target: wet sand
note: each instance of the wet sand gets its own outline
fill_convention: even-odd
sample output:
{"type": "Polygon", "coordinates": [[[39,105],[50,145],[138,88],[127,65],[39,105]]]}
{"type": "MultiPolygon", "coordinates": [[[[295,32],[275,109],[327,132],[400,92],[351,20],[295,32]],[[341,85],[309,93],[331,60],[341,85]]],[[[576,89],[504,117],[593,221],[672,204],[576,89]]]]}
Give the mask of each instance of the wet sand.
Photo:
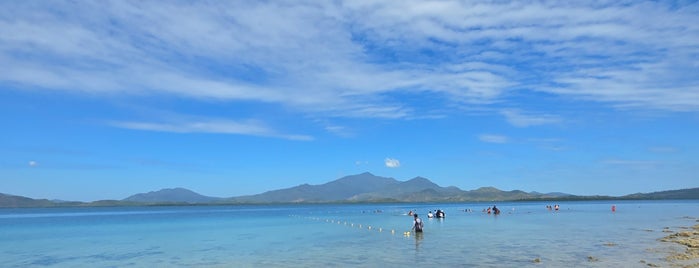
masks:
{"type": "Polygon", "coordinates": [[[663,242],[669,242],[679,244],[680,248],[665,258],[674,267],[699,267],[699,224],[692,227],[684,228],[684,230],[673,233],[659,240],[663,242]]]}

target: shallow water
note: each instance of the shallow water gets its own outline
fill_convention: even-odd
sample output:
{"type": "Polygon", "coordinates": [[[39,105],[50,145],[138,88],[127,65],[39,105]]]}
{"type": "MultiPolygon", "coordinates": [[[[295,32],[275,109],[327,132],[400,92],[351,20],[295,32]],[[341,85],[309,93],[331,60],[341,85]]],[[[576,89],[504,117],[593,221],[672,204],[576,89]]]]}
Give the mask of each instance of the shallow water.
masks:
{"type": "Polygon", "coordinates": [[[491,203],[436,204],[291,205],[155,207],[0,209],[0,260],[3,267],[153,267],[176,266],[217,267],[302,267],[349,266],[372,267],[405,267],[409,265],[441,265],[449,267],[647,267],[648,262],[666,267],[665,257],[676,245],[659,242],[669,232],[697,224],[699,201],[646,201],[610,202],[596,201],[592,202],[560,202],[560,211],[549,211],[544,207],[555,203],[535,202],[497,203],[502,213],[496,216],[480,212],[491,203]],[[411,227],[412,217],[405,215],[410,210],[417,211],[425,222],[425,232],[419,236],[403,236],[411,227]],[[439,208],[446,211],[446,219],[428,219],[425,212],[439,208]],[[618,211],[610,211],[614,203],[618,211]]]}

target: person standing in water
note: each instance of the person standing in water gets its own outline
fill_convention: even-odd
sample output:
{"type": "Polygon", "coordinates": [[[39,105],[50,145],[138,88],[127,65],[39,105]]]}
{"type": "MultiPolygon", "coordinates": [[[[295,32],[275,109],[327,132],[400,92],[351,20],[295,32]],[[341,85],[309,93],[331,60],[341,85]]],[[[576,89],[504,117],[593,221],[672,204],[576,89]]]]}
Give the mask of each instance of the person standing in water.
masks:
{"type": "Polygon", "coordinates": [[[417,213],[415,213],[414,216],[414,221],[412,229],[413,230],[417,233],[421,233],[423,231],[423,227],[424,225],[421,219],[419,218],[417,213]]]}

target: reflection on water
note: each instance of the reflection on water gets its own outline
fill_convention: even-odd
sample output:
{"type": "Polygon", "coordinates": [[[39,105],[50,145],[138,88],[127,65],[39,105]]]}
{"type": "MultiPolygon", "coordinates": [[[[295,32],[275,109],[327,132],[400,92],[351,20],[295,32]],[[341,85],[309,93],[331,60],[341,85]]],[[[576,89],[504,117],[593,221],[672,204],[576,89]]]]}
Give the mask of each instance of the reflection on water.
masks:
{"type": "Polygon", "coordinates": [[[415,237],[415,251],[418,252],[419,252],[420,249],[420,245],[424,237],[424,236],[423,232],[415,232],[414,239],[415,237]]]}

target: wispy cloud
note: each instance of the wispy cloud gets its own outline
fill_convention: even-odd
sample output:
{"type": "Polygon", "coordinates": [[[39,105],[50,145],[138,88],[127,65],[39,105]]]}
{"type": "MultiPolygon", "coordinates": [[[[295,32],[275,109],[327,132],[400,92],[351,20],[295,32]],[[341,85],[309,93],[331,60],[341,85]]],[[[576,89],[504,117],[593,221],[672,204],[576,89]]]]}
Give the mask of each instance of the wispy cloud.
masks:
{"type": "Polygon", "coordinates": [[[478,139],[484,142],[491,143],[507,143],[510,141],[508,137],[503,135],[489,134],[482,134],[478,136],[478,139]]]}
{"type": "MultiPolygon", "coordinates": [[[[699,41],[698,8],[694,5],[675,5],[668,2],[506,2],[472,3],[456,1],[403,1],[399,3],[376,1],[319,2],[315,1],[269,2],[178,3],[153,1],[73,2],[54,1],[37,6],[24,1],[4,1],[0,6],[0,59],[5,67],[0,74],[0,83],[38,89],[71,91],[80,94],[174,95],[192,99],[273,103],[315,114],[348,117],[406,118],[423,113],[419,104],[386,98],[387,94],[401,92],[437,94],[444,103],[480,105],[509,101],[506,97],[517,91],[532,90],[573,98],[610,103],[619,108],[654,109],[673,111],[699,111],[699,84],[696,45],[699,41]]],[[[504,114],[515,127],[554,123],[556,116],[509,111],[504,114]]],[[[142,128],[173,129],[166,125],[141,125],[142,128]]],[[[186,129],[208,128],[189,125],[186,129]]]]}
{"type": "Polygon", "coordinates": [[[352,137],[355,135],[351,130],[346,127],[337,125],[333,125],[331,126],[327,126],[326,125],[325,130],[335,135],[342,137],[349,138],[347,137],[352,137]]]}
{"type": "Polygon", "coordinates": [[[387,158],[383,161],[385,162],[385,166],[389,168],[396,168],[400,167],[400,161],[397,159],[391,158],[387,158]]]}
{"type": "Polygon", "coordinates": [[[669,146],[652,146],[654,147],[650,147],[647,149],[651,152],[658,153],[674,153],[679,152],[679,149],[675,147],[669,146]]]}
{"type": "Polygon", "coordinates": [[[644,160],[638,160],[618,159],[607,159],[609,160],[604,160],[602,163],[606,165],[619,166],[635,168],[646,169],[656,168],[662,164],[663,163],[658,161],[644,160]]]}
{"type": "Polygon", "coordinates": [[[538,148],[550,151],[552,151],[556,152],[568,150],[568,148],[564,145],[564,140],[563,140],[559,138],[530,138],[525,141],[529,143],[536,145],[538,148]]]}
{"type": "Polygon", "coordinates": [[[526,113],[516,109],[507,109],[500,112],[504,117],[505,115],[506,120],[511,124],[518,127],[524,127],[540,125],[560,123],[561,119],[557,116],[546,114],[542,114],[526,113]]]}
{"type": "Polygon", "coordinates": [[[234,134],[267,137],[279,138],[291,140],[308,141],[313,140],[312,136],[305,135],[283,134],[278,133],[272,129],[257,121],[243,121],[239,122],[235,121],[218,119],[201,119],[162,122],[121,121],[110,122],[110,125],[117,127],[129,129],[166,132],[185,133],[202,133],[225,134],[234,134]]]}
{"type": "Polygon", "coordinates": [[[355,165],[358,166],[368,165],[369,163],[370,162],[366,161],[357,160],[356,162],[355,160],[355,165]]]}

